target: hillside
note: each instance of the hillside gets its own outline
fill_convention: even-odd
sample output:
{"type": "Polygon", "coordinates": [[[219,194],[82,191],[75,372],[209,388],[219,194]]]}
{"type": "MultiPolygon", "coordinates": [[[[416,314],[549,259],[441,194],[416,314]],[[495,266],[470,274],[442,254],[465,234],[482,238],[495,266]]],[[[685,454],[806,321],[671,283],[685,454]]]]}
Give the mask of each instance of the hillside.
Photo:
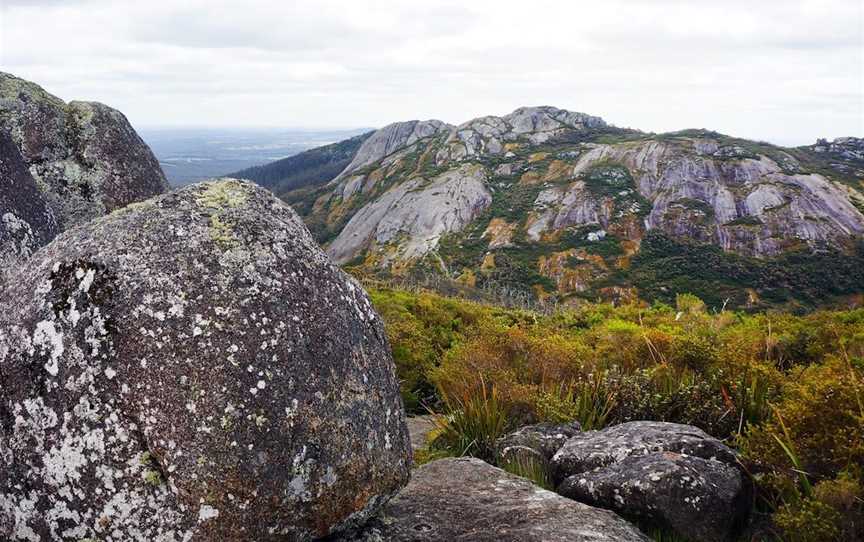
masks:
{"type": "Polygon", "coordinates": [[[351,163],[361,146],[374,132],[368,132],[336,143],[314,148],[286,158],[267,164],[244,169],[230,175],[230,177],[242,178],[254,181],[279,195],[305,187],[316,187],[333,179],[351,163]]]}
{"type": "Polygon", "coordinates": [[[582,299],[673,299],[676,293],[693,292],[713,305],[810,307],[864,290],[862,235],[864,231],[861,140],[850,138],[798,148],[783,148],[699,129],[658,135],[613,127],[597,117],[549,107],[530,107],[502,117],[485,116],[454,127],[436,120],[397,123],[378,130],[364,141],[346,167],[330,183],[279,192],[302,216],[333,259],[362,273],[385,278],[441,275],[472,288],[524,291],[538,298],[575,303],[582,299]]]}

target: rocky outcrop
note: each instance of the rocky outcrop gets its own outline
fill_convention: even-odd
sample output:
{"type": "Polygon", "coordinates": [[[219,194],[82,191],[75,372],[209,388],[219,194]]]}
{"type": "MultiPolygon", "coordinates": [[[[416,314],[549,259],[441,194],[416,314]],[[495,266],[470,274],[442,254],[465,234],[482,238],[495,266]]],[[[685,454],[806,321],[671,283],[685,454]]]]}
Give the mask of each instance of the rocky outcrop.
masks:
{"type": "Polygon", "coordinates": [[[3,284],[3,268],[12,268],[56,236],[58,228],[54,215],[43,195],[38,189],[23,160],[18,149],[8,134],[0,131],[0,288],[3,284]]]}
{"type": "Polygon", "coordinates": [[[452,458],[431,462],[417,469],[407,487],[384,507],[360,534],[344,539],[356,542],[411,542],[457,540],[508,542],[545,541],[590,542],[646,542],[650,540],[634,527],[611,512],[594,508],[562,497],[536,486],[526,479],[514,476],[474,458],[452,458]]]}
{"type": "Polygon", "coordinates": [[[413,121],[394,123],[378,130],[365,140],[348,166],[338,175],[334,181],[344,178],[356,171],[380,161],[398,151],[415,144],[419,141],[433,136],[448,130],[450,126],[438,120],[413,121]]]}
{"type": "Polygon", "coordinates": [[[452,129],[437,157],[439,163],[486,155],[498,155],[506,153],[506,144],[523,140],[533,145],[541,144],[555,137],[571,131],[605,127],[606,123],[601,118],[547,106],[524,107],[502,117],[488,116],[474,119],[452,129]]]}
{"type": "Polygon", "coordinates": [[[692,540],[721,541],[730,539],[741,525],[746,512],[744,480],[737,466],[734,452],[696,427],[662,422],[640,422],[622,424],[599,431],[581,433],[571,437],[554,456],[552,460],[560,494],[593,505],[615,510],[628,516],[645,518],[670,528],[692,540]]]}
{"type": "Polygon", "coordinates": [[[33,83],[0,72],[0,130],[9,133],[37,184],[50,206],[62,231],[132,203],[160,194],[168,189],[168,184],[155,157],[120,112],[95,102],[71,102],[67,104],[33,83]]]}
{"type": "Polygon", "coordinates": [[[134,205],[65,232],[33,256],[0,293],[0,309],[5,323],[0,338],[0,449],[0,537],[4,540],[183,540],[305,540],[359,525],[407,481],[411,453],[397,382],[382,324],[359,285],[327,260],[294,212],[270,193],[250,183],[228,180],[195,185],[134,205]]]}
{"type": "Polygon", "coordinates": [[[556,452],[572,437],[581,432],[581,426],[577,421],[565,424],[544,423],[525,426],[504,436],[498,440],[497,445],[499,457],[505,459],[515,452],[520,453],[525,449],[547,461],[552,459],[556,452]]]}
{"type": "Polygon", "coordinates": [[[824,139],[819,139],[816,144],[811,147],[814,152],[821,153],[831,153],[836,154],[848,160],[864,161],[864,138],[850,137],[836,138],[830,142],[824,139]]]}
{"type": "MultiPolygon", "coordinates": [[[[552,188],[542,193],[535,204],[539,217],[530,233],[536,238],[544,231],[595,223],[607,229],[624,221],[628,215],[637,216],[650,210],[644,220],[644,230],[659,229],[672,235],[720,245],[726,250],[757,256],[772,256],[803,242],[815,248],[844,242],[850,238],[864,234],[864,216],[851,200],[846,190],[817,174],[790,173],[788,168],[765,156],[756,157],[750,154],[729,156],[729,150],[710,140],[686,140],[677,142],[650,141],[610,145],[593,145],[583,153],[573,167],[571,177],[576,180],[568,189],[552,188]],[[608,194],[596,183],[586,186],[582,180],[596,168],[608,164],[623,166],[634,181],[634,188],[651,208],[635,203],[623,208],[612,203],[628,194],[608,194]]],[[[609,182],[609,191],[617,187],[609,182]]]]}
{"type": "Polygon", "coordinates": [[[358,211],[326,251],[336,263],[347,263],[365,251],[380,252],[383,261],[415,259],[427,253],[436,247],[442,235],[449,232],[458,231],[477,217],[492,202],[492,197],[485,184],[486,173],[480,166],[468,164],[437,176],[429,180],[419,177],[398,185],[358,211]]]}
{"type": "Polygon", "coordinates": [[[705,297],[722,289],[730,307],[745,305],[747,288],[760,294],[763,304],[817,305],[832,298],[864,292],[854,280],[807,281],[807,267],[824,257],[833,276],[847,276],[848,261],[864,257],[864,199],[861,161],[854,159],[860,142],[850,137],[812,147],[784,148],[703,130],[653,134],[609,126],[601,118],[551,107],[529,107],[501,117],[484,116],[453,127],[436,122],[392,124],[371,136],[339,177],[313,191],[293,193],[287,200],[296,203],[318,238],[341,264],[350,261],[375,274],[440,271],[475,288],[520,290],[520,294],[571,303],[586,299],[631,299],[642,296],[670,302],[676,293],[689,292],[705,297]],[[482,185],[472,183],[467,199],[428,188],[430,181],[468,169],[482,185]],[[709,288],[718,279],[708,271],[722,263],[737,269],[722,288],[709,288]],[[415,219],[432,219],[443,214],[459,215],[442,227],[416,226],[415,219]],[[691,248],[674,249],[671,243],[642,255],[643,241],[660,238],[691,248]],[[706,270],[703,274],[675,277],[660,271],[691,266],[706,270]],[[775,283],[811,285],[784,289],[790,294],[777,295],[775,283]],[[759,278],[779,273],[787,276],[776,281],[759,278]],[[439,246],[440,231],[449,234],[445,245],[439,246]],[[609,288],[611,277],[622,287],[609,288]]]}

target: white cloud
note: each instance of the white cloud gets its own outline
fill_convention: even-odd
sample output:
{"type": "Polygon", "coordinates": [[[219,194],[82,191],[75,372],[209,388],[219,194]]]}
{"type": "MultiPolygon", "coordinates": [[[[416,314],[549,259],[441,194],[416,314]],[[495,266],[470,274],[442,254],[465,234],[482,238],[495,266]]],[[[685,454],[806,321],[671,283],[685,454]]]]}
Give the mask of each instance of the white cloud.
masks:
{"type": "Polygon", "coordinates": [[[400,0],[231,1],[213,0],[128,2],[103,0],[39,1],[0,0],[0,68],[37,82],[65,99],[96,99],[120,108],[136,125],[355,127],[416,118],[436,118],[455,123],[483,114],[503,114],[521,105],[549,104],[599,115],[614,123],[654,131],[699,127],[788,144],[805,144],[819,136],[864,135],[864,36],[861,1],[764,0],[760,1],[609,0],[604,2],[563,0],[504,1],[498,0],[407,2],[400,0]]]}

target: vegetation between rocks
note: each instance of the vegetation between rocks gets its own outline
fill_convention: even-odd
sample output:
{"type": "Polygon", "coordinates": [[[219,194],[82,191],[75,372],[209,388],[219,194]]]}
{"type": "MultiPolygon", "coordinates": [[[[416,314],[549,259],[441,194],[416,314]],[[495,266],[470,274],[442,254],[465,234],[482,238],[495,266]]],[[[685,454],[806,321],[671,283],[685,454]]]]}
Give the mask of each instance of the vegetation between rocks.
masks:
{"type": "MultiPolygon", "coordinates": [[[[653,420],[692,424],[736,447],[756,486],[749,537],[796,541],[859,540],[864,533],[864,321],[864,309],[815,312],[804,316],[781,312],[745,313],[709,309],[701,299],[687,294],[678,295],[673,305],[664,303],[623,305],[592,304],[548,314],[504,308],[427,293],[378,288],[370,296],[386,323],[407,410],[419,413],[429,410],[440,413],[430,446],[418,459],[454,455],[471,455],[495,462],[495,441],[510,430],[528,423],[578,421],[588,430],[632,420],[653,420]]],[[[548,486],[548,477],[538,465],[517,463],[500,466],[548,486]]]]}

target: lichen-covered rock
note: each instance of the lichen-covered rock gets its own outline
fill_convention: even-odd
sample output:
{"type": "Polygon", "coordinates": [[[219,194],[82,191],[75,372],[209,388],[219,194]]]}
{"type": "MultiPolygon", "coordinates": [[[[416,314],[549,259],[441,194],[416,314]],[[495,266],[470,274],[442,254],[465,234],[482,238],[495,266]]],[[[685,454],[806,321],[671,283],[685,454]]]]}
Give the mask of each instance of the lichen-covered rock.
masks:
{"type": "Polygon", "coordinates": [[[728,539],[741,524],[747,509],[744,504],[746,488],[733,451],[696,427],[672,423],[638,421],[618,425],[603,430],[580,433],[570,438],[553,457],[552,461],[559,494],[590,504],[612,509],[629,516],[646,518],[669,527],[694,540],[716,541],[728,539]]]}
{"type": "Polygon", "coordinates": [[[462,540],[494,542],[566,541],[571,542],[645,542],[649,540],[639,530],[611,512],[595,508],[570,500],[538,487],[526,479],[514,476],[474,458],[451,458],[431,462],[417,469],[407,487],[384,507],[378,515],[357,535],[342,539],[357,542],[416,542],[462,540]]]}
{"type": "Polygon", "coordinates": [[[410,447],[393,366],[381,322],[359,285],[327,260],[293,211],[266,191],[250,183],[230,180],[199,184],[134,205],[65,232],[30,258],[0,295],[5,324],[0,331],[0,457],[0,537],[4,540],[200,541],[304,540],[359,524],[408,481],[410,447]]]}
{"type": "Polygon", "coordinates": [[[16,266],[20,261],[27,258],[37,249],[50,241],[57,233],[58,227],[53,213],[29,172],[18,150],[7,133],[0,131],[0,288],[3,284],[4,269],[16,266]]]}
{"type": "Polygon", "coordinates": [[[641,456],[630,456],[611,466],[571,476],[558,487],[558,493],[578,501],[615,510],[630,517],[642,517],[671,528],[688,539],[708,542],[728,540],[741,527],[747,508],[741,472],[733,466],[717,461],[671,452],[662,452],[641,456]]]}
{"type": "Polygon", "coordinates": [[[730,464],[736,463],[735,453],[721,442],[695,426],[665,422],[643,421],[635,421],[621,424],[597,431],[588,431],[579,433],[568,439],[552,458],[556,471],[556,477],[560,480],[570,475],[617,463],[627,457],[667,451],[681,453],[706,459],[714,459],[730,464]]]}
{"type": "Polygon", "coordinates": [[[577,422],[562,424],[543,423],[525,426],[498,439],[497,446],[499,455],[506,458],[509,449],[516,447],[526,448],[534,451],[540,457],[550,460],[559,449],[565,444],[568,439],[581,432],[581,425],[577,422]]]}
{"type": "Polygon", "coordinates": [[[10,134],[41,191],[50,204],[61,230],[87,221],[127,205],[162,193],[168,189],[168,184],[155,157],[121,113],[105,105],[93,102],[72,102],[66,104],[37,85],[0,71],[0,130],[10,134]]]}

